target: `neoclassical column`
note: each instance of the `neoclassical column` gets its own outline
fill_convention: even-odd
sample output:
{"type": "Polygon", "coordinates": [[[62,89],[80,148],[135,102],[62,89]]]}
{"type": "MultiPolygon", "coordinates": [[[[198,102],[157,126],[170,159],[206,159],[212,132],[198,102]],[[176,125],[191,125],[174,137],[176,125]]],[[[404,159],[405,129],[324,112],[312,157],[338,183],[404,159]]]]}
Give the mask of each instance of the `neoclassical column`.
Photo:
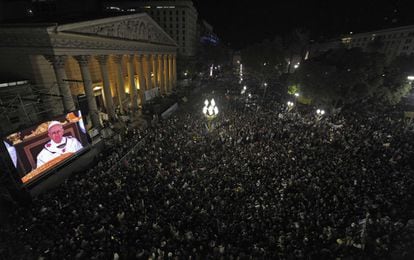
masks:
{"type": "Polygon", "coordinates": [[[88,66],[89,62],[90,56],[86,55],[80,55],[78,56],[74,56],[74,58],[78,61],[80,68],[83,81],[84,85],[84,88],[87,99],[89,111],[89,113],[92,123],[93,127],[100,128],[101,126],[100,120],[94,93],[93,88],[91,77],[88,66]]]}
{"type": "Polygon", "coordinates": [[[177,75],[176,60],[176,56],[174,53],[173,58],[173,66],[172,64],[173,68],[173,87],[176,88],[177,82],[177,75]]]}
{"type": "Polygon", "coordinates": [[[163,71],[163,59],[162,54],[158,54],[157,56],[158,60],[158,64],[157,75],[158,83],[160,90],[161,94],[164,94],[165,92],[164,86],[163,71]]]}
{"type": "Polygon", "coordinates": [[[76,109],[71,92],[70,87],[68,82],[64,81],[68,79],[65,69],[65,64],[67,60],[67,56],[65,55],[56,56],[50,55],[46,55],[45,57],[53,66],[56,77],[56,78],[60,93],[63,97],[63,104],[65,112],[72,111],[76,109]]]}
{"type": "Polygon", "coordinates": [[[157,75],[158,74],[157,71],[157,61],[158,59],[157,55],[153,54],[152,54],[150,59],[152,67],[153,77],[153,83],[152,81],[154,88],[158,88],[157,75]]]}
{"type": "Polygon", "coordinates": [[[112,57],[115,64],[116,64],[117,70],[117,86],[118,100],[120,108],[120,112],[123,114],[124,112],[123,101],[125,98],[125,89],[123,76],[122,67],[122,61],[123,55],[115,55],[112,57]]]}
{"type": "Polygon", "coordinates": [[[130,54],[128,57],[128,73],[130,89],[131,104],[131,108],[133,112],[136,112],[138,107],[138,102],[137,104],[138,99],[137,94],[137,89],[135,85],[134,76],[135,78],[135,58],[134,54],[130,54]]]}
{"type": "Polygon", "coordinates": [[[166,95],[168,92],[169,94],[169,84],[168,65],[168,56],[169,55],[165,54],[163,56],[163,66],[164,64],[163,73],[163,83],[166,95]]]}
{"type": "Polygon", "coordinates": [[[140,90],[139,94],[141,103],[141,106],[144,102],[144,93],[147,88],[145,80],[144,71],[144,59],[142,54],[138,54],[137,56],[136,54],[137,66],[137,72],[140,86],[140,90]]]}
{"type": "Polygon", "coordinates": [[[143,60],[143,64],[144,74],[146,81],[146,90],[148,90],[152,89],[152,85],[151,76],[152,66],[150,60],[150,56],[146,54],[145,54],[142,56],[143,60]]]}
{"type": "Polygon", "coordinates": [[[170,55],[172,54],[168,55],[168,87],[170,93],[172,91],[173,81],[173,76],[172,55],[170,55]]]}
{"type": "Polygon", "coordinates": [[[111,90],[109,77],[108,68],[108,60],[109,56],[107,55],[101,55],[94,57],[97,59],[100,66],[101,73],[103,82],[104,96],[106,108],[108,115],[110,119],[115,119],[115,114],[112,95],[111,90]]]}

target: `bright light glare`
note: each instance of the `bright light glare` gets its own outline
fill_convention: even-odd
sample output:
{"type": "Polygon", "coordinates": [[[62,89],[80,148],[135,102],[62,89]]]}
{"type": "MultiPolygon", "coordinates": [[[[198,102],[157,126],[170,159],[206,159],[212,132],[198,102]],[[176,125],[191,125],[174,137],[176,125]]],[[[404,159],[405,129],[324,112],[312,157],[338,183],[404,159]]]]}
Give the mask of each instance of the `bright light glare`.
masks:
{"type": "Polygon", "coordinates": [[[414,76],[407,76],[407,79],[410,80],[414,80],[414,76]]]}
{"type": "Polygon", "coordinates": [[[209,106],[208,109],[208,113],[209,115],[213,115],[214,107],[213,106],[209,106]]]}
{"type": "Polygon", "coordinates": [[[325,111],[321,109],[317,109],[316,112],[318,115],[324,115],[325,113],[325,111]]]}

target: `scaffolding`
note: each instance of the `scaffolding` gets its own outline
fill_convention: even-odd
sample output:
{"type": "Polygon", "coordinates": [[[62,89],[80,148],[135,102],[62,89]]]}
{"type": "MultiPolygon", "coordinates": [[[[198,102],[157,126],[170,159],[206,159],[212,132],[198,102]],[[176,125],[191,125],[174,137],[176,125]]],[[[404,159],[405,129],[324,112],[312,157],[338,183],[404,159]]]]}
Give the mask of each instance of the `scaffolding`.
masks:
{"type": "Polygon", "coordinates": [[[11,132],[34,124],[41,120],[49,117],[54,114],[54,108],[48,104],[59,102],[61,103],[62,97],[61,95],[55,93],[58,89],[56,83],[49,86],[31,84],[27,81],[20,81],[16,82],[12,82],[0,84],[0,130],[3,135],[11,132]]]}

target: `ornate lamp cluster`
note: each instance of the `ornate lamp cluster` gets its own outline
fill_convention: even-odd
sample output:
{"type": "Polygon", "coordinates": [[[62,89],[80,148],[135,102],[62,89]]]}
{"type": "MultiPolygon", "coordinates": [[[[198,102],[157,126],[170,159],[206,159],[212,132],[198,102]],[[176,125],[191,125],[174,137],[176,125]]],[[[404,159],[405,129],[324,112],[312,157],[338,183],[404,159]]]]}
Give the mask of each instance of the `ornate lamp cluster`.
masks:
{"type": "Polygon", "coordinates": [[[206,99],[204,103],[203,112],[204,115],[209,118],[213,118],[218,115],[219,111],[214,100],[215,99],[211,99],[210,103],[207,99],[206,99]]]}

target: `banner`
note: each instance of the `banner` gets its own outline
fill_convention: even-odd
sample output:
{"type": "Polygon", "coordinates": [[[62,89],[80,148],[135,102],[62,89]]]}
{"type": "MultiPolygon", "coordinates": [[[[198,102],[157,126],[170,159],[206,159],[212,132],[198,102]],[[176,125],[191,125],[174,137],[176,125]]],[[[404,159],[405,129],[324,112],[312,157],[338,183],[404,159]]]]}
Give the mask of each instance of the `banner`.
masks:
{"type": "Polygon", "coordinates": [[[154,98],[159,95],[159,89],[157,88],[153,88],[149,90],[144,91],[145,101],[148,101],[154,98]]]}
{"type": "Polygon", "coordinates": [[[161,114],[162,118],[164,119],[168,117],[174,112],[178,109],[178,104],[176,103],[173,105],[161,114]]]}

